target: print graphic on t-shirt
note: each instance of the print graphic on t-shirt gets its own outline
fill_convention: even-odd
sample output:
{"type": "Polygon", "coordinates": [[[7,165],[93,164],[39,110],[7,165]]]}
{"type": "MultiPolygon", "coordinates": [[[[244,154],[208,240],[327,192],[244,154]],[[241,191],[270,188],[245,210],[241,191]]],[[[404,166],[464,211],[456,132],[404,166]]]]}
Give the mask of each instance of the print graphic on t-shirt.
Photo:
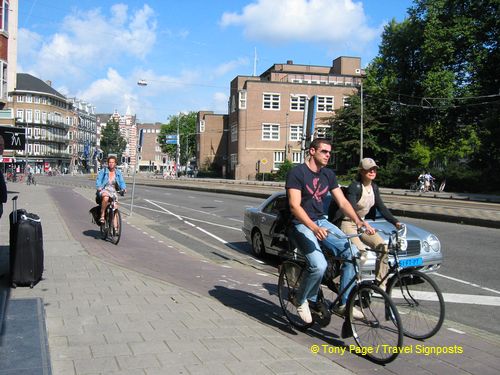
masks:
{"type": "Polygon", "coordinates": [[[317,176],[316,178],[313,178],[313,188],[310,187],[306,185],[306,188],[308,191],[312,196],[312,198],[318,202],[322,202],[322,197],[328,190],[328,186],[323,189],[321,187],[320,180],[317,176]]]}

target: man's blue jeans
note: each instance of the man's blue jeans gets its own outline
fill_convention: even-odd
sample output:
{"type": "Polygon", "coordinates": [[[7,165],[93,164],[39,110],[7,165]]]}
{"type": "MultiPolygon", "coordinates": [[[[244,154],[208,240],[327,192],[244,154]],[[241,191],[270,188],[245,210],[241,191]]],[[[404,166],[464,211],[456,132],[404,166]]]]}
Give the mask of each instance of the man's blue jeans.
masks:
{"type": "MultiPolygon", "coordinates": [[[[298,305],[304,303],[306,299],[312,302],[316,302],[317,296],[323,275],[327,267],[327,262],[320,247],[320,244],[333,252],[334,256],[339,256],[347,260],[352,259],[348,241],[344,239],[339,239],[330,233],[325,240],[319,241],[311,230],[302,224],[295,224],[291,231],[291,238],[292,242],[307,259],[306,273],[302,277],[302,281],[298,293],[298,305]]],[[[340,284],[340,290],[344,289],[355,275],[353,263],[343,262],[340,284]]],[[[325,219],[319,219],[314,222],[320,226],[340,235],[346,236],[340,229],[325,219]]],[[[347,291],[343,295],[341,301],[342,305],[346,303],[350,291],[354,285],[354,282],[347,291]]]]}

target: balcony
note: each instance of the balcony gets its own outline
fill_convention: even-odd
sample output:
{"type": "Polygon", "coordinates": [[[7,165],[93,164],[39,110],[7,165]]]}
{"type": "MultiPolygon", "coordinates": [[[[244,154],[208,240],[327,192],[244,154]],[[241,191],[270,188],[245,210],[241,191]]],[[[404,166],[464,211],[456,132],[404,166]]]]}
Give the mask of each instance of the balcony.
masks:
{"type": "Polygon", "coordinates": [[[56,136],[50,137],[44,136],[46,137],[29,135],[28,134],[27,139],[29,143],[37,142],[50,143],[56,143],[67,144],[71,141],[70,140],[64,137],[56,136]]]}

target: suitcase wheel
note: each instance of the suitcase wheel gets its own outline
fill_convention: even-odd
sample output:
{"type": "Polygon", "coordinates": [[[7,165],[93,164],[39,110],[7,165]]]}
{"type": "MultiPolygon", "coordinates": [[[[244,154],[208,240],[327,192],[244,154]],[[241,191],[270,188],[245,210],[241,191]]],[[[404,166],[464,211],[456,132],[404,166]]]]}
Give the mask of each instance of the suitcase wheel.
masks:
{"type": "Polygon", "coordinates": [[[13,289],[17,288],[17,284],[16,283],[12,283],[12,288],[15,288],[13,289]]]}

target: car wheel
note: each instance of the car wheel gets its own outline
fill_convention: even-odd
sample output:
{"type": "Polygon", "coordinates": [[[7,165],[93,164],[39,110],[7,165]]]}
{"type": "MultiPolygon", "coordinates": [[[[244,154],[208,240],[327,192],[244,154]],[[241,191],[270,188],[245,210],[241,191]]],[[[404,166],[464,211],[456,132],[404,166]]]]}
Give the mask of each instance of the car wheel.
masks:
{"type": "Polygon", "coordinates": [[[260,258],[264,257],[265,255],[265,250],[263,238],[261,232],[258,230],[254,231],[254,232],[252,236],[252,251],[254,255],[260,258]]]}

